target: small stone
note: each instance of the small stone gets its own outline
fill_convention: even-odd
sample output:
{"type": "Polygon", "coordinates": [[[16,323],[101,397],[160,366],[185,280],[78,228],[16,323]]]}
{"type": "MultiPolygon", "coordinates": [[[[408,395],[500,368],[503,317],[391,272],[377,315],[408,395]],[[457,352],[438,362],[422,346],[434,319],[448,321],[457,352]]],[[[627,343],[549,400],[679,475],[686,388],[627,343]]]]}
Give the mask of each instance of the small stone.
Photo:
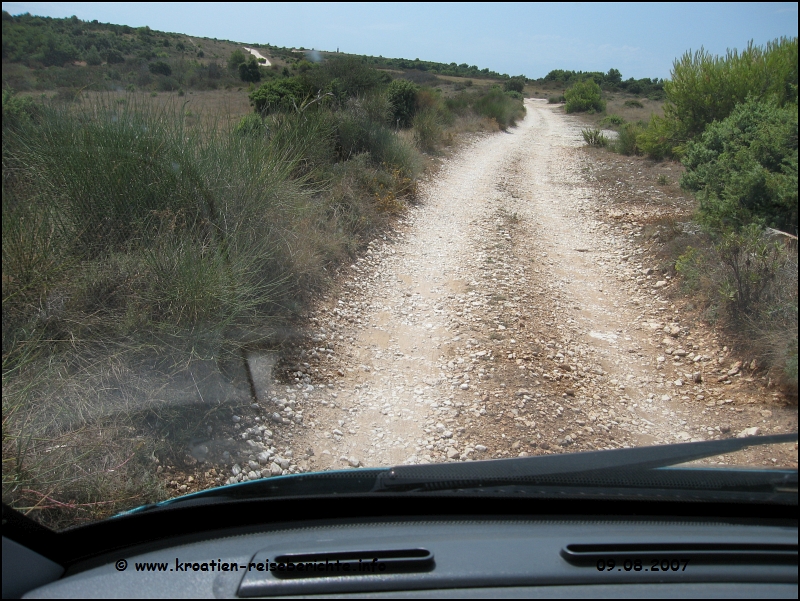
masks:
{"type": "Polygon", "coordinates": [[[678,349],[674,351],[673,350],[673,355],[680,357],[684,357],[688,354],[686,350],[682,349],[678,349]]]}
{"type": "Polygon", "coordinates": [[[703,381],[701,372],[695,372],[692,374],[692,378],[693,382],[698,383],[702,383],[702,381],[703,381]]]}
{"type": "Polygon", "coordinates": [[[269,462],[270,456],[268,452],[264,451],[262,451],[257,455],[257,459],[260,464],[265,465],[269,462]]]}
{"type": "Polygon", "coordinates": [[[448,459],[455,459],[459,457],[459,452],[455,449],[451,447],[446,450],[446,455],[448,459]]]}
{"type": "Polygon", "coordinates": [[[232,417],[232,421],[235,423],[237,423],[241,421],[241,417],[237,415],[233,415],[232,417]]]}
{"type": "Polygon", "coordinates": [[[678,379],[674,381],[674,385],[677,387],[679,387],[683,386],[684,383],[682,379],[678,379]]]}
{"type": "Polygon", "coordinates": [[[475,450],[479,452],[485,452],[487,451],[487,447],[485,445],[479,444],[475,446],[475,450]]]}
{"type": "Polygon", "coordinates": [[[720,431],[723,433],[727,433],[731,431],[731,426],[728,424],[724,424],[720,426],[720,431]]]}
{"type": "Polygon", "coordinates": [[[467,383],[463,383],[460,385],[460,389],[463,390],[468,390],[469,388],[469,384],[467,383]]]}
{"type": "Polygon", "coordinates": [[[751,427],[745,429],[738,434],[736,438],[741,438],[757,436],[760,434],[760,428],[756,427],[751,427]]]}
{"type": "Polygon", "coordinates": [[[772,415],[772,411],[768,410],[762,410],[760,413],[762,417],[766,417],[765,418],[773,416],[772,415]]]}
{"type": "Polygon", "coordinates": [[[737,362],[733,364],[726,374],[729,376],[733,376],[739,373],[741,369],[742,365],[742,361],[737,361],[737,362]]]}
{"type": "Polygon", "coordinates": [[[232,472],[233,476],[238,476],[242,471],[241,467],[237,464],[235,464],[232,468],[232,472]]]}
{"type": "Polygon", "coordinates": [[[283,470],[282,469],[277,463],[274,462],[270,464],[270,472],[272,476],[279,476],[281,475],[283,470]]]}
{"type": "Polygon", "coordinates": [[[351,467],[356,468],[360,466],[360,462],[356,457],[352,456],[347,459],[348,463],[351,467]]]}
{"type": "Polygon", "coordinates": [[[566,395],[570,397],[574,397],[576,393],[574,389],[566,389],[565,392],[566,395]]]}
{"type": "Polygon", "coordinates": [[[664,280],[659,280],[661,281],[657,281],[654,286],[655,288],[659,288],[663,287],[667,285],[667,282],[664,280]]]}

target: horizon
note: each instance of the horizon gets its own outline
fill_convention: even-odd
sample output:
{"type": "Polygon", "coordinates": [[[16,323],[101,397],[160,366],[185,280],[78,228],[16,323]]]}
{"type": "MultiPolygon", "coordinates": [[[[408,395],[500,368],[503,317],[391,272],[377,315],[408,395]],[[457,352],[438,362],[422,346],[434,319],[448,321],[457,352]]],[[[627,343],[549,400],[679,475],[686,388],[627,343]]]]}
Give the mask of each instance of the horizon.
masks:
{"type": "Polygon", "coordinates": [[[535,80],[556,69],[606,72],[612,68],[618,69],[624,78],[669,78],[673,62],[686,52],[703,49],[716,55],[724,55],[728,49],[744,49],[749,41],[759,46],[781,37],[797,37],[797,3],[623,4],[550,3],[471,5],[399,3],[357,4],[207,3],[195,6],[189,15],[183,3],[80,3],[2,2],[3,10],[15,15],[26,13],[42,17],[65,18],[75,15],[82,20],[140,27],[197,37],[325,51],[446,63],[465,63],[512,76],[522,75],[535,80]]]}

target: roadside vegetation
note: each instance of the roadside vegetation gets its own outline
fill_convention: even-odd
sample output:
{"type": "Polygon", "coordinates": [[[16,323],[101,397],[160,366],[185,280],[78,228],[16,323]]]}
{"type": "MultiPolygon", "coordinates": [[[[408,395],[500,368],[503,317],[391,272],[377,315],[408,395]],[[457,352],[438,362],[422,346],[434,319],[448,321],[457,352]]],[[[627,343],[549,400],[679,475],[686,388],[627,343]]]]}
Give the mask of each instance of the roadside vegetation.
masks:
{"type": "MultiPolygon", "coordinates": [[[[598,128],[584,129],[583,136],[589,146],[604,147],[624,155],[642,155],[654,160],[680,160],[684,169],[679,185],[697,198],[696,227],[689,227],[669,243],[673,266],[682,277],[684,291],[705,306],[707,318],[720,324],[737,340],[741,349],[791,393],[797,395],[798,344],[797,339],[798,112],[797,97],[798,73],[797,38],[781,38],[761,47],[750,44],[742,51],[730,51],[724,56],[712,56],[707,51],[688,52],[674,62],[671,78],[663,83],[664,97],[663,114],[652,114],[649,120],[627,121],[616,113],[602,114],[597,126],[618,131],[613,142],[598,128]]],[[[570,100],[583,111],[601,110],[588,99],[599,99],[600,87],[580,82],[565,92],[569,112],[570,100]]],[[[643,109],[642,101],[628,98],[623,110],[643,109]]]]}
{"type": "MultiPolygon", "coordinates": [[[[135,62],[130,71],[152,79],[134,83],[136,92],[44,97],[14,92],[4,77],[3,97],[3,499],[54,528],[96,519],[176,493],[166,488],[159,468],[187,461],[185,450],[216,417],[230,425],[230,405],[252,402],[242,359],[244,352],[275,348],[311,299],[325,290],[337,268],[377,235],[414,200],[418,176],[463,132],[506,130],[525,114],[516,85],[465,86],[451,94],[375,68],[362,58],[345,56],[278,69],[264,69],[235,47],[220,68],[219,82],[248,79],[251,113],[232,119],[222,112],[197,120],[179,93],[158,97],[163,81],[179,76],[179,57],[125,58],[145,47],[175,47],[173,34],[63,20],[41,20],[43,43],[18,25],[38,17],[8,18],[4,12],[4,72],[7,48],[30,72],[23,81],[43,85],[35,70],[79,69],[68,61],[100,54],[104,71],[135,62]],[[52,42],[59,56],[35,54],[52,42]],[[73,40],[86,34],[94,43],[77,47],[73,40]],[[119,52],[126,62],[107,63],[110,52],[119,52]]],[[[191,86],[194,66],[170,87],[191,86]]]]}

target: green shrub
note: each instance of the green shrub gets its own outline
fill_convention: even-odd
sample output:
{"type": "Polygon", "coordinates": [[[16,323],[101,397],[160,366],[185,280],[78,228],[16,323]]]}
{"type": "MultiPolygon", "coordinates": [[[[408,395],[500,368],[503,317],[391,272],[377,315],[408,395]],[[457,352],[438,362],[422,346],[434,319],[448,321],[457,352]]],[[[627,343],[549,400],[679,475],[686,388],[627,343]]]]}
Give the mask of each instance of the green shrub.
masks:
{"type": "Polygon", "coordinates": [[[504,91],[507,96],[516,100],[523,101],[524,97],[522,93],[512,90],[510,91],[504,91]]]}
{"type": "Polygon", "coordinates": [[[618,126],[622,125],[626,122],[622,117],[618,115],[612,114],[613,115],[608,115],[601,120],[600,124],[605,127],[614,126],[618,126]]]}
{"type": "Polygon", "coordinates": [[[679,142],[676,136],[675,131],[668,120],[656,115],[652,115],[650,121],[637,137],[636,144],[639,150],[643,153],[654,159],[659,160],[674,156],[675,152],[680,152],[679,142]]]}
{"type": "Polygon", "coordinates": [[[102,58],[96,47],[94,45],[85,53],[85,58],[87,65],[94,66],[99,66],[102,62],[102,58]]]}
{"type": "Polygon", "coordinates": [[[639,100],[631,99],[624,101],[624,106],[632,108],[642,108],[645,106],[639,100]]]}
{"type": "Polygon", "coordinates": [[[256,83],[261,80],[261,72],[254,56],[251,56],[248,62],[242,63],[238,66],[238,74],[240,79],[245,82],[256,83]]]}
{"type": "Polygon", "coordinates": [[[515,77],[509,79],[504,82],[503,87],[506,92],[516,92],[520,94],[524,91],[525,79],[520,77],[515,77]]]}
{"type": "Polygon", "coordinates": [[[556,104],[563,103],[567,100],[566,99],[564,95],[560,95],[556,96],[550,96],[548,99],[548,103],[551,104],[556,104]]]}
{"type": "Polygon", "coordinates": [[[166,63],[162,61],[156,61],[148,65],[149,72],[153,74],[158,74],[166,76],[170,76],[172,74],[172,70],[170,66],[166,63]]]}
{"type": "Polygon", "coordinates": [[[256,90],[249,94],[249,98],[257,113],[264,115],[274,112],[299,109],[307,95],[307,93],[298,77],[289,78],[271,81],[264,83],[256,90]]]}
{"type": "Polygon", "coordinates": [[[712,230],[738,229],[747,224],[755,222],[795,233],[798,225],[797,205],[798,157],[798,116],[796,104],[780,107],[776,101],[765,102],[752,99],[740,105],[724,120],[711,124],[699,138],[687,145],[683,161],[686,171],[681,180],[681,186],[697,194],[699,201],[699,219],[712,230]]]}
{"type": "Polygon", "coordinates": [[[634,155],[641,154],[637,141],[644,129],[640,124],[626,123],[620,128],[618,137],[614,142],[613,147],[614,151],[620,154],[629,156],[634,155]]]}
{"type": "Polygon", "coordinates": [[[247,62],[247,58],[242,50],[236,48],[231,54],[228,60],[228,67],[230,71],[238,74],[239,66],[247,62]]]}
{"type": "Polygon", "coordinates": [[[387,97],[393,108],[393,117],[401,126],[406,127],[410,126],[416,109],[417,95],[419,88],[416,84],[404,79],[395,79],[389,85],[387,91],[387,97]]]}
{"type": "Polygon", "coordinates": [[[583,129],[581,132],[585,141],[589,146],[598,147],[605,147],[609,144],[609,140],[598,129],[583,129]]]}
{"type": "Polygon", "coordinates": [[[798,78],[798,53],[797,38],[784,38],[768,43],[765,47],[755,46],[751,41],[743,51],[729,50],[725,57],[713,56],[702,48],[694,53],[688,52],[674,62],[671,77],[664,85],[668,101],[664,106],[665,115],[675,130],[679,141],[686,141],[702,133],[708,124],[726,118],[739,103],[743,103],[750,95],[757,98],[774,97],[779,106],[789,102],[796,102],[798,78]]]}
{"type": "Polygon", "coordinates": [[[565,110],[567,113],[593,111],[602,112],[605,108],[605,101],[602,100],[600,86],[592,79],[588,79],[577,83],[566,91],[564,95],[566,100],[565,110]]]}

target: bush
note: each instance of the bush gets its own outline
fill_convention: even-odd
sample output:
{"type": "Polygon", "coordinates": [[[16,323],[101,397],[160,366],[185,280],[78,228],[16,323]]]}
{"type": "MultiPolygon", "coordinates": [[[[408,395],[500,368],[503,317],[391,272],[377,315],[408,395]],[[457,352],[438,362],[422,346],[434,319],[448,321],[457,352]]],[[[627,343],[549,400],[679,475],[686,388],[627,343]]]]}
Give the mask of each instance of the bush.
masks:
{"type": "Polygon", "coordinates": [[[498,87],[494,87],[474,102],[473,109],[479,115],[495,120],[501,129],[505,130],[509,127],[516,125],[516,121],[524,116],[525,112],[524,104],[520,101],[509,97],[498,87]]]}
{"type": "Polygon", "coordinates": [[[564,95],[559,95],[557,96],[550,96],[548,99],[548,103],[551,104],[555,104],[564,103],[566,100],[564,95]]]}
{"type": "Polygon", "coordinates": [[[259,114],[265,115],[272,112],[294,110],[299,109],[307,95],[305,90],[299,78],[295,77],[266,82],[248,96],[255,110],[259,114]]]}
{"type": "Polygon", "coordinates": [[[681,186],[698,194],[699,203],[699,217],[706,226],[716,231],[740,228],[753,222],[796,233],[798,222],[797,206],[798,156],[798,116],[796,104],[781,108],[776,101],[762,102],[752,99],[737,107],[725,120],[711,124],[698,140],[688,144],[683,160],[686,171],[681,180],[681,186]]]}
{"type": "Polygon", "coordinates": [[[88,65],[93,66],[97,66],[102,64],[102,58],[96,47],[97,46],[93,46],[85,53],[85,59],[88,65]]]}
{"type": "Polygon", "coordinates": [[[589,146],[598,147],[605,147],[609,144],[609,140],[598,129],[583,129],[581,132],[585,141],[589,146]]]}
{"type": "Polygon", "coordinates": [[[415,84],[405,79],[396,79],[391,82],[387,89],[387,97],[393,108],[393,117],[401,126],[406,127],[410,126],[417,106],[417,94],[420,88],[415,84]]]}
{"type": "Polygon", "coordinates": [[[629,99],[624,102],[624,106],[632,108],[642,108],[645,106],[639,100],[629,99]]]}
{"type": "Polygon", "coordinates": [[[679,142],[675,135],[675,131],[667,120],[656,115],[652,115],[650,121],[638,136],[636,142],[637,146],[641,152],[656,160],[660,160],[666,158],[674,156],[679,142]]]}
{"type": "Polygon", "coordinates": [[[525,82],[524,78],[519,77],[515,77],[505,81],[503,87],[506,92],[515,92],[521,94],[523,93],[525,82]]]}
{"type": "Polygon", "coordinates": [[[158,74],[166,76],[170,76],[172,72],[171,67],[166,63],[162,61],[157,61],[148,65],[149,72],[153,74],[158,74]]]}
{"type": "Polygon", "coordinates": [[[620,128],[618,137],[613,146],[614,151],[627,156],[641,154],[637,141],[644,129],[640,124],[626,123],[620,128]]]}
{"type": "Polygon", "coordinates": [[[664,106],[665,115],[673,128],[678,140],[687,141],[703,132],[707,124],[725,119],[739,103],[743,103],[750,95],[759,98],[774,97],[779,106],[797,100],[798,70],[798,53],[797,38],[781,38],[762,47],[749,43],[746,49],[740,52],[729,50],[725,57],[713,56],[702,48],[693,54],[688,52],[674,62],[671,78],[664,85],[668,101],[664,106]]]}
{"type": "Polygon", "coordinates": [[[511,90],[513,91],[507,91],[506,90],[505,95],[516,100],[523,101],[524,97],[522,93],[515,91],[511,90]]]}
{"type": "Polygon", "coordinates": [[[564,110],[568,113],[591,111],[602,112],[605,108],[605,103],[601,97],[601,91],[599,85],[591,79],[577,83],[565,92],[566,105],[564,110]]]}
{"type": "Polygon", "coordinates": [[[607,127],[610,126],[619,126],[624,124],[626,122],[621,116],[613,114],[615,115],[609,115],[603,118],[600,124],[607,127]]]}

